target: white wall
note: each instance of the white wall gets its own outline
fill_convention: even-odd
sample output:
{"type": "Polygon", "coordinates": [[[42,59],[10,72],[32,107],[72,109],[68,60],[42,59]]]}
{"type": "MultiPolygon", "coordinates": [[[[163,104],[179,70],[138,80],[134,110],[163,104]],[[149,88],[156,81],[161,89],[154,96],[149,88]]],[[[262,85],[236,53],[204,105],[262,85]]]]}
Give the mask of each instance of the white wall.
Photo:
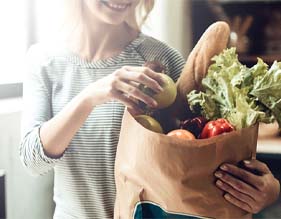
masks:
{"type": "Polygon", "coordinates": [[[192,37],[191,32],[191,21],[190,4],[191,4],[189,0],[156,0],[155,8],[153,10],[149,18],[147,24],[143,28],[143,32],[165,42],[171,46],[176,48],[186,59],[191,49],[191,41],[192,37]]]}
{"type": "MultiPolygon", "coordinates": [[[[20,107],[17,101],[6,102],[1,100],[0,105],[0,169],[6,169],[7,207],[7,211],[8,219],[51,219],[53,214],[54,204],[52,200],[53,192],[53,173],[43,177],[35,178],[28,175],[20,162],[18,149],[20,142],[20,124],[21,116],[20,107]],[[9,110],[7,106],[13,107],[9,110]]],[[[143,31],[152,36],[167,43],[178,50],[186,57],[190,50],[191,34],[189,10],[190,0],[156,0],[156,6],[147,25],[143,31]]]]}
{"type": "Polygon", "coordinates": [[[0,128],[1,132],[0,137],[0,169],[4,169],[6,172],[6,189],[7,219],[51,219],[54,211],[54,204],[52,200],[53,193],[52,189],[53,185],[53,174],[51,173],[43,177],[34,178],[27,174],[27,173],[20,161],[18,148],[20,143],[20,126],[21,114],[19,104],[18,105],[19,100],[6,101],[0,100],[0,128]]]}

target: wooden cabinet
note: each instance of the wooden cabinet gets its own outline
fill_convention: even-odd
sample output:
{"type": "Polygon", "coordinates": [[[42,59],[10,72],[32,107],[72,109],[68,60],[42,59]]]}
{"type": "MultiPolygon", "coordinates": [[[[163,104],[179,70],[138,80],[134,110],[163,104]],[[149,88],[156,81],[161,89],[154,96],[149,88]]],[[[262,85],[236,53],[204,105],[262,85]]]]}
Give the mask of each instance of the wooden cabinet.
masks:
{"type": "Polygon", "coordinates": [[[207,27],[209,25],[215,21],[220,20],[225,20],[230,24],[232,33],[231,34],[231,46],[236,46],[239,56],[240,61],[250,66],[256,63],[258,57],[259,57],[269,64],[276,60],[281,61],[281,1],[271,0],[264,1],[254,0],[242,1],[244,0],[192,0],[192,18],[193,40],[193,46],[197,41],[207,27]]]}

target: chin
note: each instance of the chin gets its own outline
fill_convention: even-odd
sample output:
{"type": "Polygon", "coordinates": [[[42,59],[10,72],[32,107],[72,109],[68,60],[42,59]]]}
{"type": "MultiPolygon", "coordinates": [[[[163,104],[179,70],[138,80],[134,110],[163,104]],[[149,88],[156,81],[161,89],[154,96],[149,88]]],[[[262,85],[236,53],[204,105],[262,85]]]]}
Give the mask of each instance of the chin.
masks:
{"type": "Polygon", "coordinates": [[[118,26],[124,23],[125,21],[125,19],[119,18],[109,17],[107,17],[103,19],[103,21],[104,23],[109,25],[118,26]]]}

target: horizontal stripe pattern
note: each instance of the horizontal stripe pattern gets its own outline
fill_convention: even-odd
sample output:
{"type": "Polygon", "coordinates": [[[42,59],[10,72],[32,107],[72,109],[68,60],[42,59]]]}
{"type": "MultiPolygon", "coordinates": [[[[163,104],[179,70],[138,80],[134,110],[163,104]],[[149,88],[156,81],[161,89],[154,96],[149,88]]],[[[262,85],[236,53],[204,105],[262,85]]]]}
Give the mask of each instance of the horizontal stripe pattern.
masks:
{"type": "Polygon", "coordinates": [[[93,62],[88,62],[66,49],[59,49],[55,46],[46,46],[39,44],[32,47],[29,51],[27,57],[27,72],[24,84],[24,109],[22,125],[22,139],[20,147],[20,156],[23,163],[33,175],[41,175],[53,169],[55,174],[54,191],[54,199],[56,203],[55,218],[60,219],[83,218],[113,218],[113,211],[115,199],[114,165],[116,151],[124,108],[122,104],[116,101],[112,101],[95,107],[85,122],[74,137],[62,157],[57,159],[51,159],[44,152],[39,134],[40,126],[61,111],[66,104],[89,84],[112,73],[123,66],[141,66],[147,61],[160,60],[167,68],[167,73],[176,81],[185,63],[182,57],[176,50],[157,40],[141,33],[137,38],[133,41],[117,56],[104,60],[93,62]]]}

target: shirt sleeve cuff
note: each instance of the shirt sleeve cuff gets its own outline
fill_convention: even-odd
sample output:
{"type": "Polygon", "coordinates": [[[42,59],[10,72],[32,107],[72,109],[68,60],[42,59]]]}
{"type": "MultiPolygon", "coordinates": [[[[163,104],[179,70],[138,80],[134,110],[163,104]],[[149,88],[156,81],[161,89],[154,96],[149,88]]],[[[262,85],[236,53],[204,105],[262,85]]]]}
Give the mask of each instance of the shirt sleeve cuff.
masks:
{"type": "Polygon", "coordinates": [[[36,132],[36,136],[38,141],[39,147],[39,152],[42,160],[47,163],[52,164],[52,163],[56,163],[61,160],[63,159],[65,152],[65,150],[60,156],[56,157],[52,157],[45,152],[47,151],[45,151],[41,140],[40,133],[40,129],[42,125],[42,124],[35,129],[37,129],[36,132]]]}

